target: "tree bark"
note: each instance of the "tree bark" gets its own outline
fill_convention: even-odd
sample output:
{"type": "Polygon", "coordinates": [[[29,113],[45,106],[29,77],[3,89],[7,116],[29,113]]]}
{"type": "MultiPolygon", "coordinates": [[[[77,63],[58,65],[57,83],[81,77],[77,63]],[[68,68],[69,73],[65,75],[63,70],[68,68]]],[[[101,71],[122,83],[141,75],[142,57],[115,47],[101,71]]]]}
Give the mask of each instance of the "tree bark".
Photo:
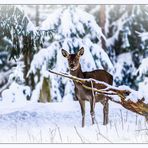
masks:
{"type": "Polygon", "coordinates": [[[47,102],[51,102],[51,98],[50,89],[49,82],[48,78],[45,78],[44,76],[43,80],[42,87],[40,91],[40,93],[39,102],[46,103],[47,102]]]}
{"type": "Polygon", "coordinates": [[[35,88],[34,75],[35,74],[31,74],[27,77],[28,72],[30,68],[30,65],[32,60],[32,56],[31,52],[28,51],[24,53],[24,60],[23,58],[24,62],[24,73],[25,85],[26,85],[30,86],[32,90],[35,88]]]}
{"type": "MultiPolygon", "coordinates": [[[[99,18],[99,25],[101,28],[103,34],[105,35],[105,28],[104,30],[106,20],[105,9],[105,5],[100,5],[99,18]]],[[[102,44],[102,48],[105,49],[106,49],[105,40],[104,41],[103,37],[101,37],[102,44]]]]}
{"type": "Polygon", "coordinates": [[[29,71],[28,58],[28,53],[27,51],[24,55],[24,73],[25,85],[29,85],[29,78],[27,76],[28,71],[29,71]]]}
{"type": "Polygon", "coordinates": [[[36,5],[36,16],[35,23],[36,21],[36,26],[39,26],[39,5],[36,5]]]}

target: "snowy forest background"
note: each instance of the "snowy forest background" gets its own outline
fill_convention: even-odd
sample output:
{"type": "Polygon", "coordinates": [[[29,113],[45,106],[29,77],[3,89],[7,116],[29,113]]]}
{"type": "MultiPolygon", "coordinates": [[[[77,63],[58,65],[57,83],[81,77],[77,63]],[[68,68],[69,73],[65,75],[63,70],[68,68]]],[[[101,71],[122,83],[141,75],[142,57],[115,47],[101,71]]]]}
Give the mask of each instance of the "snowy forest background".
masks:
{"type": "Polygon", "coordinates": [[[75,53],[83,46],[85,50],[84,54],[81,58],[82,71],[89,71],[97,69],[104,69],[112,74],[114,78],[114,86],[126,85],[127,86],[142,93],[146,100],[148,100],[148,94],[147,90],[148,86],[148,5],[0,5],[0,104],[4,105],[20,103],[21,104],[28,102],[57,102],[72,101],[76,100],[74,93],[74,86],[72,81],[56,75],[49,75],[48,68],[58,72],[69,72],[67,61],[62,57],[61,50],[63,48],[71,53],[75,53]]]}
{"type": "Polygon", "coordinates": [[[82,45],[85,49],[85,54],[82,58],[81,62],[83,71],[89,71],[100,68],[106,70],[114,75],[114,86],[126,85],[133,89],[142,91],[146,96],[147,94],[146,89],[148,85],[148,81],[147,77],[148,73],[147,59],[148,53],[148,24],[147,26],[148,18],[147,6],[141,5],[61,5],[23,5],[19,6],[5,5],[1,5],[0,8],[1,15],[0,30],[1,30],[0,37],[0,100],[12,102],[30,100],[45,102],[56,101],[62,101],[66,95],[69,95],[69,99],[73,99],[73,83],[70,81],[60,77],[51,75],[51,77],[47,76],[46,72],[48,69],[52,69],[63,72],[68,72],[68,66],[65,59],[61,56],[61,47],[72,53],[76,52],[82,45]]]}

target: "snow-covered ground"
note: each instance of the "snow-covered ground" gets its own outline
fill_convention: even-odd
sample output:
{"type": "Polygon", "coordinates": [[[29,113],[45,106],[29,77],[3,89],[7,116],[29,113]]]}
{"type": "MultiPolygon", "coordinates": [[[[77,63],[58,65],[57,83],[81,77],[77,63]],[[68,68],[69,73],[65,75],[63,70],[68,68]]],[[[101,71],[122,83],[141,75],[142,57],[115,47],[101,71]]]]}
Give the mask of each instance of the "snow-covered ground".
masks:
{"type": "Polygon", "coordinates": [[[114,104],[115,103],[110,102],[110,106],[109,123],[106,127],[102,125],[103,120],[102,119],[102,106],[99,102],[96,106],[96,120],[99,124],[91,125],[91,120],[89,108],[89,102],[86,103],[86,126],[83,128],[81,128],[81,114],[79,104],[77,101],[67,101],[59,103],[27,103],[24,105],[13,103],[8,104],[0,103],[0,143],[148,143],[148,125],[145,121],[144,117],[137,115],[136,114],[126,110],[118,105],[114,104]]]}

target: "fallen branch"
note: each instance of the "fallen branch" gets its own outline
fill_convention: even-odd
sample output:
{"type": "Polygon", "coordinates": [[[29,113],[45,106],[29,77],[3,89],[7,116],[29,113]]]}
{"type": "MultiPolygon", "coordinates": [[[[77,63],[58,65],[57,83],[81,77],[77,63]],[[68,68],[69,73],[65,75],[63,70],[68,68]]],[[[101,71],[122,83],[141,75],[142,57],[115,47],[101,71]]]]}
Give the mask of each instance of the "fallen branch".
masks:
{"type": "Polygon", "coordinates": [[[133,98],[127,98],[132,91],[131,89],[120,89],[116,87],[114,87],[104,82],[99,81],[91,78],[87,79],[84,79],[73,76],[68,74],[56,72],[51,70],[49,70],[49,72],[64,77],[71,79],[76,82],[79,83],[86,89],[93,92],[95,95],[99,95],[102,94],[106,96],[106,97],[112,101],[121,105],[125,108],[131,111],[141,115],[145,117],[148,122],[148,104],[145,103],[144,101],[145,101],[144,97],[142,98],[138,98],[137,101],[133,101],[132,102],[133,98]],[[115,100],[114,97],[115,95],[119,97],[119,100],[115,100]],[[102,89],[97,89],[97,85],[101,86],[102,89]],[[93,82],[93,86],[92,88],[92,84],[93,82]]]}
{"type": "Polygon", "coordinates": [[[91,78],[87,79],[78,78],[78,77],[70,75],[65,73],[61,73],[50,70],[48,70],[49,72],[54,74],[59,75],[63,77],[65,77],[71,79],[76,82],[79,83],[85,88],[91,91],[92,91],[91,82],[95,83],[94,87],[96,85],[101,85],[102,87],[103,88],[107,88],[109,89],[100,89],[100,90],[96,88],[93,88],[94,93],[95,92],[102,93],[108,95],[117,95],[117,92],[120,92],[121,94],[123,93],[127,93],[130,91],[126,90],[120,90],[116,88],[111,86],[108,84],[104,82],[99,81],[91,78]],[[113,92],[108,92],[111,91],[113,92]]]}

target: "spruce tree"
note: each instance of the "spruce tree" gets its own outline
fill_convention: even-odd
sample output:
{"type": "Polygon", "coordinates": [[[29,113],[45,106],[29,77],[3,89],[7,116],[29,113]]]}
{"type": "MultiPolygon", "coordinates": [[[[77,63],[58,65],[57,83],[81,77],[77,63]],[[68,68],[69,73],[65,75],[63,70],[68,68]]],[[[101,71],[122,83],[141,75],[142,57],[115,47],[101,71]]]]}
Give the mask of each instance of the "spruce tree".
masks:
{"type": "MultiPolygon", "coordinates": [[[[37,30],[33,23],[30,20],[22,9],[22,8],[18,6],[8,5],[4,5],[0,6],[0,28],[1,32],[0,33],[1,51],[5,51],[7,53],[7,57],[5,59],[6,63],[9,59],[10,63],[15,63],[15,67],[11,72],[12,73],[7,80],[8,81],[13,81],[21,85],[27,86],[31,88],[32,91],[35,87],[34,75],[33,74],[27,75],[29,71],[31,62],[34,54],[40,49],[38,48],[43,46],[44,36],[46,36],[50,35],[50,31],[43,31],[37,30]],[[19,74],[16,73],[18,69],[20,69],[19,74]],[[23,75],[23,78],[18,78],[23,75]]],[[[2,87],[1,91],[0,89],[0,95],[5,88],[9,88],[12,82],[8,82],[4,84],[8,87],[2,86],[2,87]]],[[[2,61],[1,59],[2,63],[4,60],[2,61]]]]}
{"type": "MultiPolygon", "coordinates": [[[[86,12],[81,10],[74,6],[67,6],[63,9],[59,9],[55,12],[49,15],[47,19],[43,22],[40,28],[42,30],[54,30],[55,32],[53,39],[49,41],[46,37],[44,47],[47,48],[42,49],[38,52],[34,58],[30,71],[35,73],[39,67],[44,67],[45,64],[46,69],[50,68],[56,70],[54,71],[68,72],[68,67],[67,60],[62,56],[61,51],[62,47],[70,53],[74,53],[78,51],[82,47],[84,47],[85,51],[84,55],[81,59],[81,63],[83,71],[89,71],[100,68],[109,71],[113,70],[112,64],[109,59],[108,56],[102,48],[101,37],[105,39],[100,27],[97,24],[94,17],[86,12]],[[37,61],[37,57],[40,57],[40,61],[37,61]]],[[[73,93],[73,83],[63,78],[56,76],[51,75],[52,95],[53,100],[59,99],[60,100],[66,95],[73,93]]],[[[68,96],[72,98],[74,96],[68,96]]]]}

